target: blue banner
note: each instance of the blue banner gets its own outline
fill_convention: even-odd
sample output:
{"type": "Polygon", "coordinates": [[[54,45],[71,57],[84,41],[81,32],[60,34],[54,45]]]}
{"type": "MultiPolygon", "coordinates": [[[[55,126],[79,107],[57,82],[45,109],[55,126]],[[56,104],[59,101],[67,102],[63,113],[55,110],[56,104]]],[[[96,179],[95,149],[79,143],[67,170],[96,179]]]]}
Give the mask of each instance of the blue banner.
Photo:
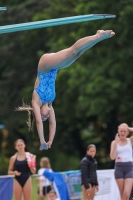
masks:
{"type": "Polygon", "coordinates": [[[7,178],[0,178],[0,200],[12,200],[13,192],[13,178],[11,177],[7,178]]]}
{"type": "Polygon", "coordinates": [[[49,171],[49,169],[45,169],[43,173],[44,176],[56,185],[60,199],[63,200],[70,200],[67,189],[66,184],[60,172],[49,171]]]}

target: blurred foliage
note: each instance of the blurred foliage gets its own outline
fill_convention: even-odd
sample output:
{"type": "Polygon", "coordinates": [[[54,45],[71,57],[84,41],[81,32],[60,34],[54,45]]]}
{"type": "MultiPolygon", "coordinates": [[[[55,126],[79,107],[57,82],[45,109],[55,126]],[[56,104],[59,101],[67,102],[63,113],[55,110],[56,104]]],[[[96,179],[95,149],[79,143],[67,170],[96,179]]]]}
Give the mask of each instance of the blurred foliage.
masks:
{"type": "MultiPolygon", "coordinates": [[[[39,159],[43,156],[49,156],[54,170],[62,171],[72,169],[78,169],[80,160],[85,154],[86,146],[91,143],[95,143],[97,147],[98,161],[98,169],[113,168],[113,163],[109,158],[110,144],[117,132],[117,127],[120,123],[125,122],[132,126],[133,124],[132,116],[133,104],[132,98],[133,94],[132,80],[133,80],[132,70],[133,56],[133,44],[131,41],[133,37],[133,28],[132,24],[133,14],[133,1],[129,0],[125,1],[121,0],[116,1],[112,0],[104,1],[97,0],[93,1],[83,0],[72,1],[68,0],[57,1],[43,0],[38,1],[32,0],[23,1],[15,0],[0,1],[0,5],[8,8],[7,11],[0,11],[0,24],[2,25],[57,18],[87,14],[97,14],[101,13],[116,14],[116,19],[108,19],[58,26],[19,32],[0,35],[0,124],[4,124],[8,132],[5,137],[2,129],[0,132],[0,174],[6,174],[8,165],[9,157],[15,153],[14,145],[14,141],[19,138],[23,138],[27,145],[27,150],[37,155],[37,163],[39,169],[39,159]],[[57,129],[55,138],[51,149],[47,151],[39,152],[39,141],[36,129],[33,134],[27,131],[26,123],[27,113],[14,112],[15,107],[22,104],[22,98],[26,102],[30,102],[36,75],[38,61],[41,55],[47,52],[55,52],[70,46],[79,39],[88,35],[95,34],[98,29],[112,29],[116,32],[116,36],[100,43],[86,52],[69,68],[61,70],[58,73],[56,84],[56,90],[57,96],[53,106],[55,110],[57,122],[57,129]]],[[[45,137],[48,138],[48,123],[45,121],[45,137]]]]}

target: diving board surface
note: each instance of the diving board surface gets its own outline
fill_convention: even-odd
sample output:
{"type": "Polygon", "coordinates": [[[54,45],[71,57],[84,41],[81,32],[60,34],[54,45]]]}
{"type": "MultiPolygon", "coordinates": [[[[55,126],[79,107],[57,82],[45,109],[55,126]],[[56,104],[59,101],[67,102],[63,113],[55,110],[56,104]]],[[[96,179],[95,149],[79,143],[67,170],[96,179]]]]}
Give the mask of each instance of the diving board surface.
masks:
{"type": "Polygon", "coordinates": [[[0,26],[0,34],[15,32],[21,31],[34,29],[48,27],[61,25],[74,23],[81,22],[96,20],[111,18],[115,18],[116,16],[117,15],[107,14],[91,14],[87,15],[83,15],[68,17],[54,19],[38,21],[34,22],[30,22],[17,24],[8,25],[0,26]]]}

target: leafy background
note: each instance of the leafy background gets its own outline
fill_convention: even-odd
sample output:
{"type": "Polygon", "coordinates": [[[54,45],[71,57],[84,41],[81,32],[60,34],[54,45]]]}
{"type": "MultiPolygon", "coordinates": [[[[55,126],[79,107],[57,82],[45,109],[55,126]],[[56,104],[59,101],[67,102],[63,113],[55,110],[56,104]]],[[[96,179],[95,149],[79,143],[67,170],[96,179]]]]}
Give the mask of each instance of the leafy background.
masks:
{"type": "MultiPolygon", "coordinates": [[[[0,130],[0,174],[7,174],[7,170],[10,156],[15,153],[14,144],[15,140],[19,138],[23,138],[27,146],[27,150],[37,155],[37,166],[39,169],[39,161],[41,157],[46,156],[50,158],[52,164],[52,168],[57,171],[61,171],[75,169],[79,169],[79,164],[80,160],[85,154],[87,145],[93,143],[97,146],[98,162],[98,169],[104,169],[113,168],[114,164],[109,158],[110,144],[117,132],[117,126],[121,123],[125,122],[132,126],[133,124],[132,116],[133,104],[133,76],[132,72],[133,54],[133,28],[132,24],[133,16],[133,1],[129,0],[125,1],[121,0],[116,1],[112,0],[105,1],[95,0],[79,0],[75,1],[65,0],[41,0],[39,1],[31,0],[0,0],[0,6],[7,6],[7,11],[0,11],[0,24],[3,25],[50,19],[87,14],[97,14],[102,13],[115,14],[116,18],[79,23],[25,31],[0,35],[0,124],[4,124],[5,128],[0,130]],[[57,129],[55,138],[51,150],[39,152],[39,141],[37,132],[35,127],[34,133],[28,132],[26,124],[27,117],[27,113],[14,112],[15,108],[21,104],[23,98],[26,102],[30,102],[34,84],[38,62],[41,55],[47,52],[55,52],[61,50],[70,46],[79,39],[86,36],[95,34],[98,29],[110,29],[114,30],[116,34],[113,38],[101,42],[83,54],[71,67],[59,71],[56,83],[56,91],[57,95],[53,106],[55,110],[57,122],[57,129]]],[[[45,121],[45,137],[48,138],[48,123],[45,121]]]]}

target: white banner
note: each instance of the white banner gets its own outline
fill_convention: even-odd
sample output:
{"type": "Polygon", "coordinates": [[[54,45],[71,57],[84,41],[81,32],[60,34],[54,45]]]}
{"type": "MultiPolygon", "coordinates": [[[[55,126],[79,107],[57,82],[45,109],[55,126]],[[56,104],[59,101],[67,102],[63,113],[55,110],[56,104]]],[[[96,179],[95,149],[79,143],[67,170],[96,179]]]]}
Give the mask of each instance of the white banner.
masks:
{"type": "Polygon", "coordinates": [[[118,189],[114,176],[114,170],[97,170],[98,179],[99,185],[99,190],[96,194],[94,200],[120,200],[119,190],[118,189]]]}

